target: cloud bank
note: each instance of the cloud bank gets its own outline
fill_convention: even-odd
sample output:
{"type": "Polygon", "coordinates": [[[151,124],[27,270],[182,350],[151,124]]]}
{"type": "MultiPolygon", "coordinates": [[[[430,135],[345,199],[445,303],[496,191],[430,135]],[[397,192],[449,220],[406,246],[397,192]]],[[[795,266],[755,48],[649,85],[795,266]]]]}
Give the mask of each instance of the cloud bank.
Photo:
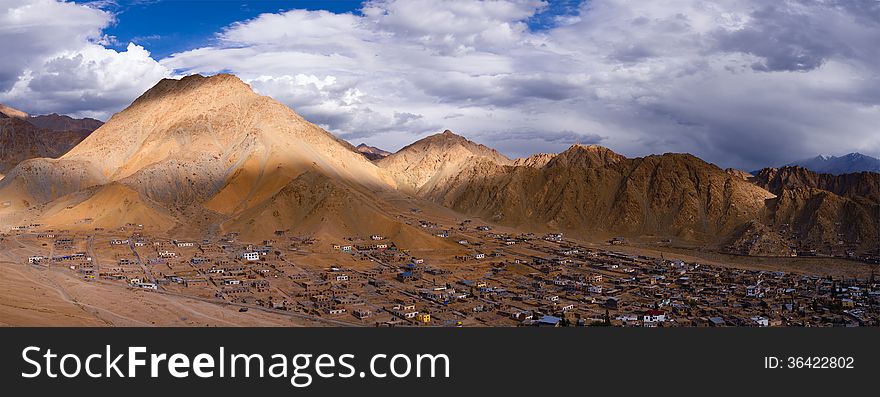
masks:
{"type": "Polygon", "coordinates": [[[113,15],[98,9],[50,0],[4,0],[0,5],[0,52],[4,55],[0,67],[0,102],[12,104],[34,114],[53,112],[67,114],[105,118],[113,112],[120,110],[160,79],[171,75],[168,69],[152,58],[144,48],[131,44],[122,52],[104,47],[112,38],[103,35],[102,30],[113,22],[113,15]]]}
{"type": "Polygon", "coordinates": [[[0,10],[0,49],[16,59],[0,64],[0,100],[34,112],[54,111],[103,117],[121,109],[161,77],[193,73],[233,72],[261,93],[281,100],[312,121],[349,140],[394,150],[427,134],[449,128],[514,156],[560,151],[574,142],[602,144],[629,156],[668,152],[690,152],[719,165],[752,169],[825,153],[861,152],[880,155],[880,52],[875,51],[880,35],[880,3],[875,0],[750,0],[728,1],[681,0],[646,1],[592,0],[563,15],[550,15],[551,3],[527,0],[468,1],[378,0],[365,2],[359,13],[293,10],[237,22],[216,33],[210,44],[155,61],[144,48],[131,44],[122,53],[105,47],[102,29],[114,22],[111,13],[80,5],[43,0],[6,0],[0,10]],[[541,29],[530,28],[530,21],[543,20],[541,29]]]}

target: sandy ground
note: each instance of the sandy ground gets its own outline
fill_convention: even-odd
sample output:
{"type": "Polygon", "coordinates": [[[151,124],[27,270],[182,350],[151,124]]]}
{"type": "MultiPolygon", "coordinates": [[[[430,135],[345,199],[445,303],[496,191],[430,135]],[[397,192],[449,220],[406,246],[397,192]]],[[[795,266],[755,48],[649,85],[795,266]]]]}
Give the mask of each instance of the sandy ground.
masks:
{"type": "Polygon", "coordinates": [[[0,325],[8,326],[316,326],[322,323],[255,309],[241,313],[238,306],[220,304],[163,293],[134,290],[128,287],[95,281],[87,282],[79,279],[61,269],[51,269],[0,261],[0,270],[6,277],[0,278],[0,325]]]}
{"type": "Polygon", "coordinates": [[[50,267],[21,263],[33,249],[16,241],[6,241],[0,249],[0,305],[0,325],[5,326],[310,326],[329,325],[320,320],[251,307],[247,312],[239,312],[240,306],[226,304],[208,299],[189,298],[171,293],[136,290],[123,285],[100,281],[86,281],[62,267],[50,267]]]}
{"type": "Polygon", "coordinates": [[[0,262],[0,269],[4,276],[0,280],[0,325],[7,326],[48,326],[59,325],[82,326],[96,326],[109,325],[83,307],[79,305],[60,289],[53,285],[51,281],[22,266],[7,262],[0,262]]]}

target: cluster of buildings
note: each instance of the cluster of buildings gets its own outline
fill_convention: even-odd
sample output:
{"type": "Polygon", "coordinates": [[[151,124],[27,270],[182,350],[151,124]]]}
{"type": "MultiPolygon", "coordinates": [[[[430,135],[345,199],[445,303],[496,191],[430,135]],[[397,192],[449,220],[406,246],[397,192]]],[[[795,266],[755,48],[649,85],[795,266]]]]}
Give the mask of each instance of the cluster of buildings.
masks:
{"type": "Polygon", "coordinates": [[[628,326],[651,327],[701,326],[880,326],[880,287],[873,277],[858,279],[745,269],[623,253],[616,246],[626,244],[623,238],[612,238],[604,248],[576,244],[557,232],[543,235],[502,233],[486,225],[472,226],[469,221],[447,226],[431,221],[411,219],[412,224],[441,231],[455,249],[414,251],[404,250],[384,235],[355,236],[326,244],[308,236],[294,236],[286,231],[275,232],[275,238],[258,243],[242,242],[234,232],[216,239],[199,241],[158,238],[143,235],[138,227],[83,236],[64,231],[44,231],[31,236],[47,248],[45,255],[32,255],[27,261],[35,265],[64,266],[88,279],[124,283],[134,289],[160,292],[165,291],[213,300],[241,309],[261,308],[331,319],[340,324],[380,326],[628,326]]]}

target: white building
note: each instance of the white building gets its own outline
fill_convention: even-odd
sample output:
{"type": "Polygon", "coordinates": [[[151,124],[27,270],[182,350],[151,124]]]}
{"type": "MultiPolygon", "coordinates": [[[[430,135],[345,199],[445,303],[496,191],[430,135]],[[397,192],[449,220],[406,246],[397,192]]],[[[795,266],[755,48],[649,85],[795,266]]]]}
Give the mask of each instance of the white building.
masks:
{"type": "Polygon", "coordinates": [[[258,261],[260,258],[260,254],[257,252],[246,252],[241,256],[245,259],[249,261],[258,261]]]}
{"type": "Polygon", "coordinates": [[[643,316],[643,322],[647,324],[662,322],[666,321],[665,313],[663,311],[655,310],[648,310],[643,316]]]}

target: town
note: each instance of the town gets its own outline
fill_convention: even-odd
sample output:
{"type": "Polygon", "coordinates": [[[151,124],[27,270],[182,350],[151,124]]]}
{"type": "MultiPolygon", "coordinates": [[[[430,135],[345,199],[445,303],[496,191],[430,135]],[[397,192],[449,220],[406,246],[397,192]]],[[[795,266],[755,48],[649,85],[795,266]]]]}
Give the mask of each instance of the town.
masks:
{"type": "Polygon", "coordinates": [[[42,230],[40,225],[22,226],[0,239],[35,248],[23,265],[71,272],[86,282],[114,283],[131,289],[203,299],[243,313],[253,309],[276,311],[318,320],[324,324],[340,326],[553,326],[631,326],[646,327],[759,326],[870,326],[880,324],[880,292],[872,270],[869,277],[839,277],[720,266],[672,258],[626,253],[617,249],[628,242],[622,238],[612,238],[603,247],[588,246],[565,238],[563,234],[504,233],[468,220],[448,225],[418,218],[415,211],[406,221],[429,231],[433,237],[455,243],[461,249],[414,251],[397,247],[394,241],[381,235],[353,236],[333,242],[279,230],[271,240],[244,242],[235,232],[199,241],[150,237],[141,225],[130,224],[115,230],[97,229],[88,234],[59,230],[42,230]]]}

